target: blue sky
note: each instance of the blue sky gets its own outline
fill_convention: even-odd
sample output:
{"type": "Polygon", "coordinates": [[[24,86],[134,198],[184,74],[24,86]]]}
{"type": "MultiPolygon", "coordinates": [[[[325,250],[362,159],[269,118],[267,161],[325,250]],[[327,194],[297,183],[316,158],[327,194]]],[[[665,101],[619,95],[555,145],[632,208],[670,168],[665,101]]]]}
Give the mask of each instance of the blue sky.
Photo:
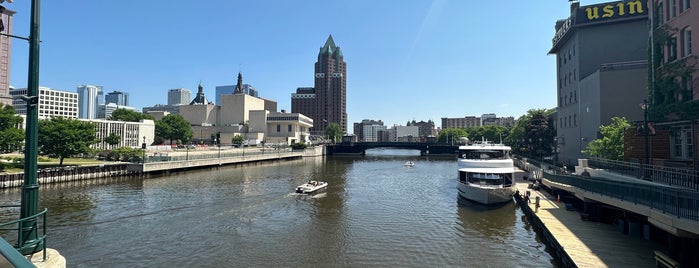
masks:
{"type": "MultiPolygon", "coordinates": [[[[490,113],[518,118],[530,109],[553,108],[556,104],[555,55],[547,55],[554,32],[555,20],[569,17],[569,2],[564,0],[551,1],[383,0],[320,1],[312,0],[271,0],[241,1],[225,0],[193,1],[159,0],[135,1],[44,0],[41,4],[40,86],[74,92],[79,84],[102,85],[107,93],[116,90],[129,92],[132,106],[139,108],[167,103],[167,89],[186,88],[195,93],[200,80],[207,97],[213,100],[215,86],[235,84],[238,71],[242,71],[244,82],[253,85],[262,97],[278,101],[278,109],[291,110],[290,97],[297,87],[313,86],[314,66],[319,49],[330,34],[341,48],[347,64],[347,108],[349,126],[364,119],[382,120],[389,126],[413,120],[432,120],[440,127],[442,117],[460,117],[490,113]]],[[[28,43],[14,38],[12,45],[11,86],[26,87],[28,43]]],[[[28,36],[30,0],[3,5],[17,12],[14,16],[13,33],[19,36],[28,36]]],[[[582,6],[607,1],[581,1],[582,6]]]]}

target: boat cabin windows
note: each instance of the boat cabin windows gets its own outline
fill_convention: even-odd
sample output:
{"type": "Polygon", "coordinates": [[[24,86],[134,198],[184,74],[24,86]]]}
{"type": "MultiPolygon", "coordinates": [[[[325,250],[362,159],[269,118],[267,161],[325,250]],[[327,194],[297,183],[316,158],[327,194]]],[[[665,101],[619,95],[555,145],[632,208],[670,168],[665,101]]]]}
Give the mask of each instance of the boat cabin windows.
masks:
{"type": "Polygon", "coordinates": [[[465,159],[478,160],[491,160],[506,159],[510,159],[510,152],[502,150],[459,150],[459,158],[465,159]]]}
{"type": "Polygon", "coordinates": [[[459,182],[465,182],[467,181],[472,184],[476,184],[484,186],[497,186],[501,185],[504,186],[508,186],[512,185],[512,179],[510,175],[502,172],[502,174],[496,173],[470,173],[461,171],[459,174],[459,182]]]}

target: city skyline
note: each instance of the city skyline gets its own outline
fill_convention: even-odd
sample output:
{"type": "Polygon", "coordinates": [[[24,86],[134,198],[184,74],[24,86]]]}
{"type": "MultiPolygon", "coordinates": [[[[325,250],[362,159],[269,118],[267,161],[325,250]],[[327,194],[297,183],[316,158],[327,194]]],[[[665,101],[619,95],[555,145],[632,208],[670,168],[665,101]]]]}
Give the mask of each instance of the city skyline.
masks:
{"type": "MultiPolygon", "coordinates": [[[[313,66],[318,49],[330,33],[347,58],[347,122],[351,124],[366,119],[383,120],[387,125],[402,124],[411,120],[439,122],[442,117],[452,118],[489,113],[517,118],[530,109],[551,108],[556,106],[555,56],[546,54],[551,45],[556,20],[567,18],[570,9],[568,1],[514,7],[511,2],[499,1],[472,3],[457,1],[412,1],[397,5],[391,1],[308,2],[303,6],[282,2],[229,3],[225,1],[215,1],[206,5],[165,5],[172,2],[150,1],[137,6],[111,2],[70,5],[65,1],[42,2],[40,86],[72,92],[81,84],[102,85],[107,92],[117,90],[130,93],[131,106],[139,108],[166,103],[168,90],[174,88],[195,89],[201,80],[206,96],[214,97],[216,86],[235,84],[238,71],[262,93],[260,97],[279,101],[279,109],[291,110],[290,97],[296,88],[313,86],[313,66]],[[237,16],[228,16],[226,10],[241,10],[237,16]],[[188,14],[185,21],[172,14],[188,14]],[[344,12],[329,12],[340,9],[344,12]]],[[[27,43],[13,38],[10,84],[16,88],[26,87],[27,43]]],[[[14,12],[13,35],[24,36],[28,34],[29,3],[17,2],[3,5],[14,12]]],[[[608,1],[581,1],[585,5],[608,1]]]]}

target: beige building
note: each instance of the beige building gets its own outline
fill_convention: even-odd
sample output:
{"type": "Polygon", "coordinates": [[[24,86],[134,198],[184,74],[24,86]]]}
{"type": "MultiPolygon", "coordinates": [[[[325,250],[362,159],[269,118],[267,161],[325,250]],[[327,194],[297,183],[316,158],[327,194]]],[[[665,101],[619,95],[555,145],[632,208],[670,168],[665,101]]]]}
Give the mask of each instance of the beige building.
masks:
{"type": "Polygon", "coordinates": [[[223,145],[231,145],[233,138],[237,135],[243,136],[246,144],[255,145],[264,143],[271,144],[291,144],[295,142],[309,142],[309,130],[313,125],[313,120],[302,114],[296,113],[276,112],[278,102],[242,93],[224,94],[220,96],[220,106],[207,101],[200,86],[197,96],[189,105],[179,105],[179,112],[192,127],[193,136],[192,143],[219,143],[223,145]],[[216,136],[220,136],[220,141],[216,141],[216,136]]]}

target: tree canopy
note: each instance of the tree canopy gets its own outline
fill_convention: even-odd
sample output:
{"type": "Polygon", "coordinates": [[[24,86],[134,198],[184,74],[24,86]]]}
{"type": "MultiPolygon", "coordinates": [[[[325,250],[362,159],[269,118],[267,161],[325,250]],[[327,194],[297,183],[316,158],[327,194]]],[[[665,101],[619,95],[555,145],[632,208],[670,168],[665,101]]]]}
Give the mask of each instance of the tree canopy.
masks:
{"type": "Polygon", "coordinates": [[[121,136],[115,133],[110,133],[109,136],[105,137],[104,140],[106,143],[113,147],[115,145],[119,144],[121,140],[121,136]]]}
{"type": "Polygon", "coordinates": [[[632,125],[623,117],[613,117],[612,122],[608,125],[604,125],[600,126],[600,133],[602,134],[602,138],[594,140],[587,144],[587,149],[582,152],[590,156],[595,156],[612,160],[623,160],[624,146],[624,131],[632,125]]]}
{"type": "Polygon", "coordinates": [[[120,121],[135,122],[139,122],[143,119],[148,119],[153,120],[153,117],[150,115],[131,110],[129,109],[119,108],[115,110],[114,110],[111,115],[109,119],[109,120],[120,121]]]}
{"type": "Polygon", "coordinates": [[[532,109],[518,119],[517,125],[510,129],[510,133],[505,139],[505,143],[511,146],[513,150],[519,153],[524,153],[533,155],[544,156],[552,154],[555,146],[554,141],[556,134],[553,122],[548,116],[555,111],[552,109],[532,109]]]}
{"type": "Polygon", "coordinates": [[[341,126],[337,123],[330,123],[327,128],[326,128],[324,133],[326,138],[335,142],[341,141],[343,133],[341,126]]]}
{"type": "Polygon", "coordinates": [[[14,107],[8,105],[4,106],[0,103],[0,153],[5,153],[15,151],[20,149],[22,145],[25,138],[24,130],[15,127],[22,122],[22,118],[15,113],[14,107]]]}
{"type": "Polygon", "coordinates": [[[509,134],[509,129],[505,127],[501,126],[480,126],[478,127],[472,127],[467,129],[468,136],[469,140],[474,141],[478,141],[484,139],[492,142],[499,143],[505,139],[509,134]]]}
{"type": "Polygon", "coordinates": [[[442,129],[439,133],[437,137],[437,142],[440,143],[457,144],[459,140],[459,138],[464,137],[468,137],[468,133],[464,129],[458,128],[445,128],[447,129],[442,129]]]}
{"type": "Polygon", "coordinates": [[[95,127],[94,123],[61,117],[52,117],[51,119],[43,120],[39,120],[39,132],[38,140],[40,153],[52,157],[56,157],[60,159],[59,165],[62,165],[65,158],[83,153],[87,153],[91,152],[90,146],[98,141],[95,132],[95,127]]]}
{"type": "Polygon", "coordinates": [[[162,120],[156,121],[155,126],[155,136],[169,141],[171,145],[174,141],[179,141],[182,143],[187,143],[192,139],[193,135],[190,124],[179,114],[172,114],[165,116],[162,120]]]}

